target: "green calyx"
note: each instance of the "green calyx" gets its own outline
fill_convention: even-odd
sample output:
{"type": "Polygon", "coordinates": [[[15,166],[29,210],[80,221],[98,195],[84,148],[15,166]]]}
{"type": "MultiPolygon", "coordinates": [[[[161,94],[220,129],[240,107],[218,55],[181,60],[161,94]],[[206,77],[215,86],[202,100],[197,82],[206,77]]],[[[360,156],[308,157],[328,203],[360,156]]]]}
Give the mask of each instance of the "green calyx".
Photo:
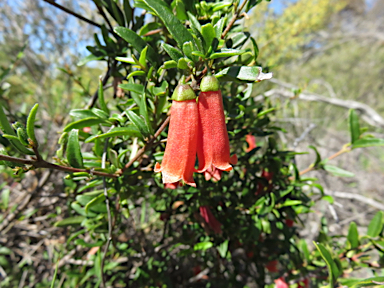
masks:
{"type": "Polygon", "coordinates": [[[175,89],[172,96],[172,100],[179,101],[183,101],[192,100],[196,99],[196,95],[191,87],[187,84],[179,84],[175,89]]]}
{"type": "Polygon", "coordinates": [[[200,88],[202,92],[217,91],[219,90],[219,82],[215,76],[205,76],[201,81],[200,88]]]}

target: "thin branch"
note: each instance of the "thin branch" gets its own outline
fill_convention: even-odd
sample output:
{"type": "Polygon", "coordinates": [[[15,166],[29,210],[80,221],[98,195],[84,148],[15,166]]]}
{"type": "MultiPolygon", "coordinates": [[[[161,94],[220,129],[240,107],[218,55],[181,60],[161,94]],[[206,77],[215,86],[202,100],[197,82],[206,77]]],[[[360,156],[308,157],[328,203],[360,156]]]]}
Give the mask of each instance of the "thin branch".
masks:
{"type": "MultiPolygon", "coordinates": [[[[81,15],[76,13],[61,5],[56,3],[54,0],[42,0],[45,2],[75,17],[87,23],[97,27],[100,28],[103,26],[91,20],[86,18],[81,15]]],[[[113,32],[111,31],[110,31],[111,33],[113,32]]]]}
{"type": "Polygon", "coordinates": [[[168,116],[161,125],[152,138],[148,141],[146,145],[140,149],[137,153],[125,166],[120,172],[119,174],[122,175],[126,169],[127,169],[136,161],[140,158],[142,157],[142,156],[145,152],[153,143],[156,139],[166,127],[168,124],[170,120],[170,116],[168,116]]]}
{"type": "Polygon", "coordinates": [[[54,170],[58,170],[71,173],[78,172],[86,172],[93,175],[102,176],[110,178],[117,178],[119,175],[96,171],[89,169],[82,169],[64,166],[59,165],[48,162],[42,159],[41,160],[33,159],[25,159],[13,157],[12,156],[0,155],[0,160],[8,161],[25,165],[30,165],[36,168],[45,168],[54,170]]]}
{"type": "Polygon", "coordinates": [[[221,39],[224,39],[227,34],[230,30],[234,24],[235,22],[238,18],[240,14],[242,9],[244,8],[246,3],[247,3],[247,0],[244,0],[243,2],[237,11],[233,16],[228,25],[224,31],[221,36],[221,39]]]}
{"type": "MultiPolygon", "coordinates": [[[[86,107],[86,109],[91,109],[96,103],[97,98],[98,100],[98,88],[88,103],[86,107]]],[[[102,81],[103,89],[104,87],[108,81],[111,74],[112,67],[108,66],[108,69],[105,76],[104,77],[102,81]]],[[[114,63],[111,65],[115,65],[115,61],[114,63]]]]}

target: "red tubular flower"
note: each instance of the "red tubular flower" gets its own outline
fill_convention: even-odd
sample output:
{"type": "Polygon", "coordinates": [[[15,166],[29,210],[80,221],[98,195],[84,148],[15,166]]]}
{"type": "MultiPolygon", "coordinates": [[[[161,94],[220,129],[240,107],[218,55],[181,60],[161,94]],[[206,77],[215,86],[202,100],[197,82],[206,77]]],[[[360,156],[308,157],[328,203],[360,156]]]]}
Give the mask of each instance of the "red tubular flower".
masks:
{"type": "Polygon", "coordinates": [[[162,172],[162,179],[164,184],[177,182],[182,179],[187,184],[196,187],[193,177],[194,168],[196,156],[197,136],[198,132],[197,130],[198,112],[195,93],[190,86],[186,84],[182,85],[179,84],[175,89],[172,98],[173,100],[171,110],[168,138],[161,167],[157,162],[154,171],[157,172],[162,172]]]}
{"type": "Polygon", "coordinates": [[[221,226],[222,225],[214,216],[208,206],[202,206],[198,209],[200,210],[200,214],[203,218],[206,223],[216,234],[220,234],[222,233],[221,226]]]}
{"type": "Polygon", "coordinates": [[[266,266],[266,269],[270,272],[278,272],[278,267],[277,269],[278,261],[276,260],[271,260],[273,261],[269,261],[266,266]]]}
{"type": "Polygon", "coordinates": [[[256,137],[252,135],[248,134],[247,136],[246,134],[246,141],[248,145],[248,148],[246,150],[247,153],[251,151],[255,148],[257,147],[256,142],[256,137]]]}
{"type": "Polygon", "coordinates": [[[197,172],[201,173],[210,169],[213,171],[215,167],[220,170],[227,171],[233,170],[231,164],[237,164],[237,159],[236,155],[230,156],[229,140],[225,120],[222,97],[218,81],[214,76],[207,76],[202,79],[200,88],[202,92],[200,93],[198,102],[199,120],[199,129],[197,153],[199,162],[199,167],[197,172]]]}
{"type": "Polygon", "coordinates": [[[289,288],[289,285],[286,283],[284,278],[282,277],[279,278],[274,280],[275,284],[275,288],[289,288]]]}

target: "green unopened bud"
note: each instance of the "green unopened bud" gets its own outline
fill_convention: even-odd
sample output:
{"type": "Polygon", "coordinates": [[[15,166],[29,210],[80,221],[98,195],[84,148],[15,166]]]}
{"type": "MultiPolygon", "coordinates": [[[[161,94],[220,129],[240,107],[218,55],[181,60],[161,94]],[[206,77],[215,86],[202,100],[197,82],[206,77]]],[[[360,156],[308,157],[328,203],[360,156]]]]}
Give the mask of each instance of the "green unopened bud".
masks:
{"type": "Polygon", "coordinates": [[[175,89],[172,96],[172,100],[179,101],[184,101],[196,99],[196,95],[191,87],[187,84],[179,84],[175,89]]]}
{"type": "Polygon", "coordinates": [[[215,76],[205,76],[201,81],[200,88],[202,92],[217,91],[219,90],[219,82],[215,76]]]}
{"type": "Polygon", "coordinates": [[[17,135],[21,143],[25,146],[29,146],[28,140],[28,136],[25,129],[21,128],[17,128],[17,135]]]}

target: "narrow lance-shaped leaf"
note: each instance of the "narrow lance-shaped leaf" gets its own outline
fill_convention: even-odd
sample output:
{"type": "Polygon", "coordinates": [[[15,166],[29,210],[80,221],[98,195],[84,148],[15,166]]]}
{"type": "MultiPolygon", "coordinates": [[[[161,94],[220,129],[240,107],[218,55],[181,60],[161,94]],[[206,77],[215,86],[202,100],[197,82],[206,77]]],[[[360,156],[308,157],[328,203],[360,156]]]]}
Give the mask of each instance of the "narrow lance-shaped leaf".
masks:
{"type": "Polygon", "coordinates": [[[354,109],[350,109],[349,112],[349,126],[351,138],[351,144],[355,143],[355,141],[359,139],[360,135],[360,130],[359,119],[355,110],[354,109]]]}
{"type": "Polygon", "coordinates": [[[78,134],[79,131],[77,129],[73,129],[69,134],[68,140],[67,151],[67,158],[68,162],[72,167],[77,168],[83,168],[83,160],[81,152],[78,134]]]}
{"type": "Polygon", "coordinates": [[[320,253],[321,256],[326,263],[328,269],[329,275],[329,287],[332,288],[334,284],[336,279],[335,279],[334,275],[337,274],[334,268],[336,267],[336,266],[329,251],[320,243],[317,243],[313,242],[316,247],[320,253]]]}
{"type": "Polygon", "coordinates": [[[93,136],[86,139],[85,143],[93,142],[97,139],[103,139],[111,137],[128,136],[137,137],[141,137],[141,134],[137,128],[133,125],[129,125],[126,127],[116,127],[105,133],[93,136]]]}
{"type": "Polygon", "coordinates": [[[151,65],[157,66],[158,64],[158,56],[157,54],[152,47],[148,45],[146,41],[145,41],[133,31],[127,28],[123,27],[116,27],[115,26],[114,31],[127,42],[131,44],[135,50],[141,53],[144,48],[148,47],[147,55],[147,59],[153,64],[151,65]]]}
{"type": "Polygon", "coordinates": [[[359,236],[356,223],[355,222],[351,222],[351,224],[350,224],[347,238],[349,243],[350,243],[352,249],[357,248],[359,244],[359,236]]]}
{"type": "Polygon", "coordinates": [[[384,212],[380,211],[379,212],[378,211],[370,222],[368,228],[367,235],[371,237],[376,237],[380,234],[383,229],[383,224],[384,226],[383,219],[383,213],[384,212]]]}
{"type": "Polygon", "coordinates": [[[103,83],[101,79],[99,79],[99,83],[98,98],[100,107],[103,111],[109,115],[110,112],[105,102],[104,93],[103,83]]]}
{"type": "Polygon", "coordinates": [[[273,78],[272,77],[272,73],[262,73],[262,68],[260,67],[238,66],[233,66],[224,69],[216,74],[214,75],[221,81],[230,81],[251,82],[260,81],[273,78]]]}
{"type": "Polygon", "coordinates": [[[355,141],[352,146],[353,149],[358,148],[368,147],[377,146],[384,146],[384,139],[378,138],[363,138],[355,141]]]}
{"type": "Polygon", "coordinates": [[[323,166],[324,170],[325,170],[331,173],[336,176],[343,177],[353,177],[356,175],[353,173],[338,167],[331,165],[325,165],[323,166]]]}
{"type": "Polygon", "coordinates": [[[28,136],[33,142],[36,147],[38,145],[37,140],[35,136],[35,122],[37,111],[39,106],[40,105],[36,103],[32,108],[28,116],[26,128],[28,136]]]}
{"type": "Polygon", "coordinates": [[[190,41],[194,43],[193,37],[187,29],[177,18],[172,12],[171,10],[165,2],[156,0],[144,0],[145,3],[152,8],[165,25],[170,33],[176,41],[180,48],[186,42],[190,41]]]}
{"type": "Polygon", "coordinates": [[[177,49],[168,44],[164,43],[163,42],[162,46],[167,53],[171,58],[173,60],[177,62],[180,58],[183,58],[183,54],[177,49]]]}
{"type": "Polygon", "coordinates": [[[148,137],[150,134],[149,130],[145,122],[145,120],[134,112],[132,111],[126,111],[126,113],[131,122],[132,122],[144,137],[148,137]]]}
{"type": "Polygon", "coordinates": [[[63,130],[64,132],[68,132],[72,130],[73,129],[82,129],[82,128],[91,126],[103,123],[107,123],[109,122],[104,119],[103,119],[96,117],[91,117],[87,118],[81,119],[80,120],[73,122],[67,125],[63,130]]]}

